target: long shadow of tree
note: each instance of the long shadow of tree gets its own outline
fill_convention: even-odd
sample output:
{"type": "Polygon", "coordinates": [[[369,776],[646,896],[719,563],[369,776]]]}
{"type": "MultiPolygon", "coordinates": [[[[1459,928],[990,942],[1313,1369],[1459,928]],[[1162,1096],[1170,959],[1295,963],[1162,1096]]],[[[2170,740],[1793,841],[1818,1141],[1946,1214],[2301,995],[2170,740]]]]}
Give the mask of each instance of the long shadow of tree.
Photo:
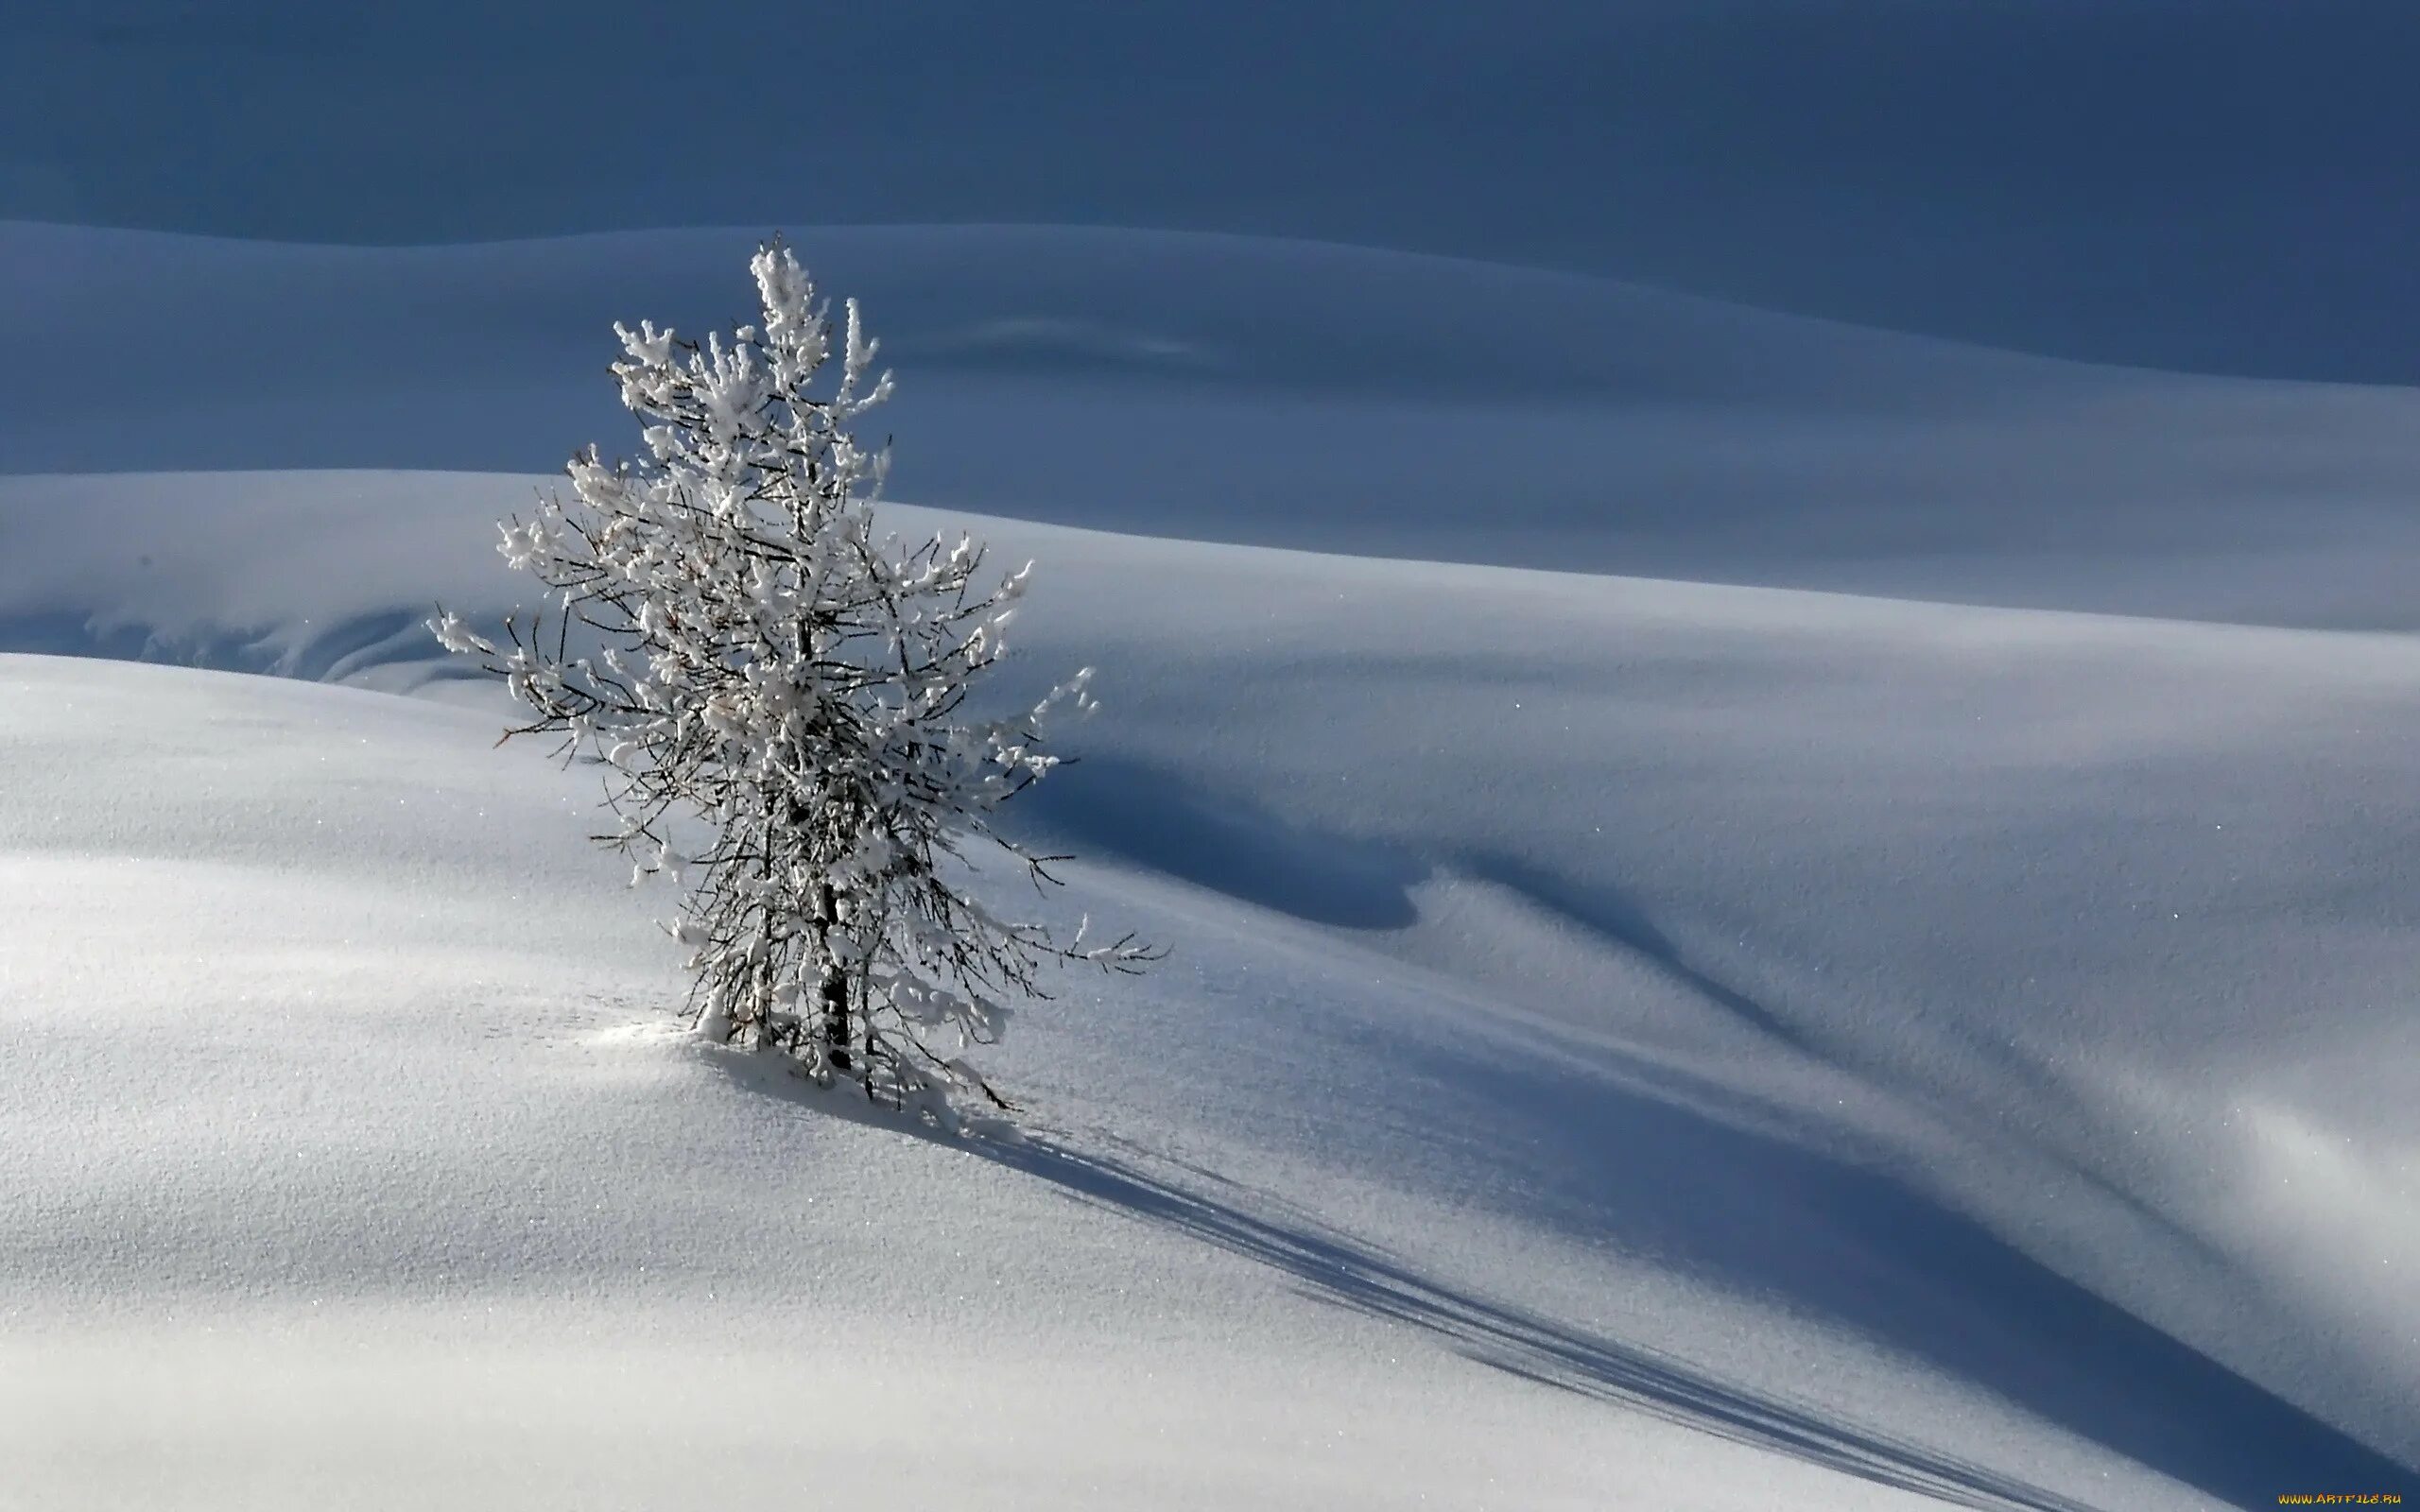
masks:
{"type": "MultiPolygon", "coordinates": [[[[983,1158],[1045,1181],[1075,1198],[1201,1241],[1272,1268],[1313,1297],[1428,1332],[1466,1357],[1529,1380],[1887,1486],[1973,1508],[2042,1512],[2110,1512],[2011,1474],[1845,1418],[1818,1405],[1730,1383],[1668,1353],[1607,1338],[1426,1277],[1405,1261],[1204,1171],[1171,1179],[1118,1156],[1034,1141],[1017,1144],[977,1143],[983,1158]]],[[[2118,1331],[2115,1348],[2132,1357],[2148,1351],[2169,1410],[2215,1418],[2220,1434],[2266,1435],[2238,1460],[2182,1459],[2117,1433],[2086,1435],[2239,1507],[2273,1503],[2276,1491],[2306,1484],[2393,1489],[2404,1480],[2402,1469],[2096,1297],[2097,1324],[2118,1331]]]]}
{"type": "Polygon", "coordinates": [[[1832,1417],[1812,1406],[1727,1383],[1673,1356],[1572,1329],[1537,1314],[1427,1280],[1396,1258],[1270,1203],[1270,1216],[1250,1211],[1232,1195],[1178,1185],[1130,1161],[1033,1141],[1020,1145],[979,1145],[986,1158],[1053,1184],[1075,1197],[1187,1235],[1280,1271],[1314,1297],[1430,1332],[1470,1359],[1551,1387],[1631,1407],[1660,1418],[1885,1485],[1974,1508],[2061,1512],[2095,1512],[2086,1504],[1989,1468],[1832,1417]]]}
{"type": "MultiPolygon", "coordinates": [[[[2411,1484],[2412,1470],[2057,1272],[1939,1197],[1885,1170],[1552,1058],[1512,1053],[1500,1059],[1409,1042],[1396,1045],[1391,1074],[1427,1098],[1453,1098],[1451,1122],[1495,1149],[1522,1152],[1525,1218],[1579,1239],[1609,1238],[1742,1296],[1770,1297],[1941,1374],[1996,1395],[2021,1412],[2234,1507],[2272,1506],[2280,1491],[2324,1488],[2394,1491],[2411,1484]]],[[[1244,1256],[1286,1277],[1308,1296],[1424,1332],[1468,1357],[1539,1383],[1962,1506],[2078,1512],[2093,1504],[1842,1416],[1817,1402],[1728,1382],[1684,1359],[1597,1333],[1445,1281],[1270,1194],[1113,1141],[1057,1137],[1021,1143],[944,1141],[1082,1201],[1244,1256]]],[[[716,1061],[764,1091],[815,1105],[821,1113],[900,1125],[745,1057],[717,1055],[716,1061]]]]}

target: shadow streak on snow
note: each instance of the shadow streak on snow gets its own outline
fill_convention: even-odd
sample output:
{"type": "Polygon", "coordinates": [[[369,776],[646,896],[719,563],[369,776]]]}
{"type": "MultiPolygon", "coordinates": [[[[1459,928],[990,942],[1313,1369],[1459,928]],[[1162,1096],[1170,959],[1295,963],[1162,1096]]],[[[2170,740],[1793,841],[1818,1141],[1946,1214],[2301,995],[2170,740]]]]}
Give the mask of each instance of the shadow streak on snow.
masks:
{"type": "Polygon", "coordinates": [[[1725,1010],[1746,1025],[1802,1052],[1814,1052],[1805,1035],[1772,1007],[1720,979],[1691,960],[1681,945],[1665,933],[1637,902],[1605,882],[1583,885],[1508,852],[1471,852],[1461,859],[1471,875],[1508,889],[1550,915],[1625,950],[1675,985],[1725,1010]]]}
{"type": "MultiPolygon", "coordinates": [[[[1408,847],[1292,822],[1236,793],[1209,794],[1179,771],[1126,755],[1104,752],[1067,763],[1064,774],[1031,790],[1023,799],[1016,822],[1053,844],[1067,843],[1087,856],[1118,858],[1251,904],[1313,923],[1369,930],[1401,929],[1418,920],[1411,889],[1436,874],[1436,866],[1408,847]]],[[[1771,1007],[1703,968],[1634,902],[1602,882],[1584,885],[1509,853],[1474,850],[1452,858],[1469,876],[1510,892],[1548,915],[1640,960],[1647,968],[1736,1017],[1743,1024],[1803,1052],[1812,1050],[1801,1032],[1771,1007]]]]}
{"type": "MultiPolygon", "coordinates": [[[[1073,1197],[1215,1246],[1279,1271],[1311,1297],[1432,1333],[1467,1357],[1532,1381],[1874,1482],[1976,1508],[2088,1512],[2090,1504],[1972,1461],[1839,1417],[1817,1404],[1735,1384],[1668,1353],[1616,1340],[1426,1277],[1409,1263],[1269,1197],[1199,1169],[1166,1177],[1133,1160],[1050,1143],[976,1145],[986,1159],[1050,1183],[1073,1197]]],[[[2104,1372],[2109,1400],[2094,1401],[1985,1367],[1953,1340],[1917,1350],[2056,1425],[2235,1506],[2269,1505],[2280,1488],[2322,1483],[2399,1487],[2409,1470],[2015,1251],[1963,1218],[1933,1209],[1903,1216],[1931,1234],[1937,1259],[1979,1264],[1971,1280],[2018,1316],[2057,1335],[2079,1369],[2104,1372]]]]}
{"type": "MultiPolygon", "coordinates": [[[[1522,1080],[1539,1121],[1594,1151],[1594,1169],[1582,1176],[1599,1233],[1659,1254],[1687,1272],[1850,1330],[2230,1507],[2271,1506],[2279,1491],[2320,1485],[2399,1489],[2412,1471],[2029,1257],[1994,1233],[1894,1177],[1651,1097],[1590,1085],[1595,1116],[1560,1096],[1545,1065],[1533,1062],[1522,1080]]],[[[809,1114],[882,1126],[975,1155],[1072,1197],[1267,1265],[1316,1299],[1427,1332],[1466,1357],[1522,1378],[1880,1484],[1993,1512],[2120,1512],[1844,1418],[1816,1403],[1730,1383],[1682,1358],[1528,1310],[1424,1273],[1416,1262],[1333,1228],[1299,1207],[1195,1166],[1041,1136],[1020,1142],[949,1139],[812,1085],[764,1057],[717,1051],[710,1060],[742,1085],[809,1114]]],[[[1548,1169],[1590,1163],[1577,1147],[1557,1155],[1517,1122],[1489,1133],[1548,1169]]]]}
{"type": "Polygon", "coordinates": [[[1132,757],[1103,752],[1066,763],[1065,774],[1032,788],[1020,801],[1018,819],[1057,843],[1064,840],[1087,855],[1124,859],[1232,898],[1314,923],[1361,929],[1407,927],[1418,917],[1409,890],[1427,873],[1429,867],[1396,847],[1296,824],[1236,793],[1208,794],[1177,771],[1132,757]]]}
{"type": "Polygon", "coordinates": [[[1049,1182],[1080,1200],[1172,1229],[1270,1266],[1316,1297],[1436,1334],[1470,1359],[1554,1388],[1633,1408],[1662,1419],[1884,1485],[1972,1508],[2059,1512],[2094,1512],[2088,1504],[1967,1460],[1843,1420],[1812,1405],[1726,1383],[1673,1355],[1607,1338],[1429,1280],[1392,1255],[1331,1230],[1299,1212],[1256,1213],[1236,1198],[1249,1196],[1212,1177],[1187,1188],[1123,1160],[1042,1143],[980,1146],[985,1157],[1049,1182]]]}

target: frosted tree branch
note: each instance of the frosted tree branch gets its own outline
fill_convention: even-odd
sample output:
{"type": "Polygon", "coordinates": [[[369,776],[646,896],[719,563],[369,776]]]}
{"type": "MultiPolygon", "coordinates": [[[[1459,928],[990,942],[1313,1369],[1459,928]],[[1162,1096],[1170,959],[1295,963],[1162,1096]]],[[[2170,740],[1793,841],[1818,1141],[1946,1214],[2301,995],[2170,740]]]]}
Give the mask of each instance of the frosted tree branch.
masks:
{"type": "Polygon", "coordinates": [[[623,354],[611,369],[646,445],[639,460],[607,465],[591,447],[566,465],[571,490],[499,525],[499,552],[544,585],[545,606],[490,641],[442,608],[429,627],[442,645],[497,674],[533,716],[506,735],[554,735],[565,760],[587,754],[602,764],[612,827],[595,838],[632,861],[632,882],[674,869],[692,880],[671,934],[690,953],[691,1011],[700,1028],[733,1043],[791,1054],[819,1080],[854,1082],[873,1099],[958,1129],[967,1097],[1008,1106],[963,1055],[998,1039],[1012,997],[1042,996],[1037,972],[1048,961],[1133,972],[1162,954],[1127,936],[1103,947],[994,916],[942,875],[966,834],[993,840],[1042,885],[1054,856],[1032,856],[992,830],[992,813],[1056,765],[1043,740],[1060,711],[1090,712],[1089,667],[1015,719],[962,721],[967,692],[998,662],[1031,565],[985,586],[985,549],[971,540],[874,538],[873,513],[889,454],[858,445],[850,424],[891,393],[854,301],[845,304],[836,382],[813,391],[836,352],[827,306],[789,249],[774,242],[752,258],[762,319],[698,344],[651,324],[615,328],[623,354]],[[696,819],[710,837],[696,855],[673,853],[673,824],[696,819]]]}

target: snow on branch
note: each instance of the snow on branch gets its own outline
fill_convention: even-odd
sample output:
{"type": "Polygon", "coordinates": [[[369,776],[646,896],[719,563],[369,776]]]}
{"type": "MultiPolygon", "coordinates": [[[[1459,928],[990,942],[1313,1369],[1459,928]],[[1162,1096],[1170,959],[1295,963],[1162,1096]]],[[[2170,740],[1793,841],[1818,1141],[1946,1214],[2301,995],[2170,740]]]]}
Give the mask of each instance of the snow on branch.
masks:
{"type": "Polygon", "coordinates": [[[696,1022],[724,1041],[793,1055],[818,1080],[854,1082],[872,1098],[956,1130],[971,1100],[1008,1107],[964,1055],[999,1038],[1012,999],[1042,995],[1037,971],[1052,960],[1133,972],[1162,954],[1129,937],[1102,946],[994,916],[943,875],[965,835],[988,838],[1044,884],[1046,863],[992,830],[993,811],[1056,765],[1044,742],[1060,713],[1090,712],[1089,667],[1018,716],[985,722],[961,717],[968,692],[999,660],[1031,565],[986,585],[984,547],[970,539],[876,540],[873,518],[889,455],[858,444],[851,424],[891,393],[853,301],[845,304],[836,371],[829,309],[790,250],[775,241],[752,258],[762,319],[697,343],[648,323],[614,327],[623,352],[612,370],[646,447],[638,461],[606,464],[591,447],[566,466],[572,494],[500,524],[500,553],[544,586],[546,606],[492,643],[442,610],[429,627],[443,646],[500,676],[533,717],[507,733],[558,735],[558,753],[601,760],[612,827],[596,838],[633,861],[632,880],[676,868],[693,880],[671,933],[688,950],[696,1022]],[[674,854],[674,825],[697,818],[711,838],[695,855],[674,854]]]}

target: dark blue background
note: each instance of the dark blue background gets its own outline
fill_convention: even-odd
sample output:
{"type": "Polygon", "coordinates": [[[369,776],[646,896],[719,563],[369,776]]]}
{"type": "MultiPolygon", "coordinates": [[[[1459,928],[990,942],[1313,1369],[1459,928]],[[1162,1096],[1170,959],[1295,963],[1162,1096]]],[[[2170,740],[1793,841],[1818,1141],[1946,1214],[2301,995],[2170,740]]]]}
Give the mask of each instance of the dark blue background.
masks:
{"type": "Polygon", "coordinates": [[[2407,0],[1503,0],[1483,5],[1342,0],[1238,6],[1066,0],[544,5],[0,1],[0,215],[285,239],[424,242],[668,225],[1011,220],[1208,229],[1324,238],[1589,270],[1785,308],[2072,355],[2230,371],[2405,381],[2420,377],[2420,5],[2407,0]]]}

